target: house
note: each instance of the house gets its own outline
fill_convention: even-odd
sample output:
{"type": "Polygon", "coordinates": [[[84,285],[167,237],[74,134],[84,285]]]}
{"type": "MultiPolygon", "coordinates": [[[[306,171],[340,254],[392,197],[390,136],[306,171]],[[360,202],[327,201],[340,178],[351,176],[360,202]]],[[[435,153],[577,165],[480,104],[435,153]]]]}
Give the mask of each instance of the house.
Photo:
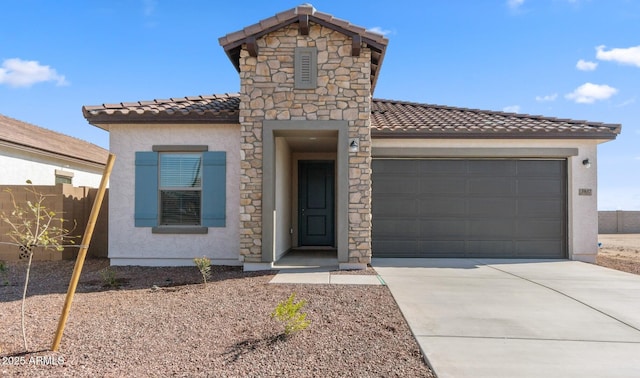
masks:
{"type": "Polygon", "coordinates": [[[597,251],[596,169],[598,144],[617,138],[621,125],[439,106],[372,98],[388,42],[385,37],[319,11],[306,3],[218,39],[240,76],[240,93],[85,106],[82,111],[89,123],[110,132],[111,150],[118,157],[111,178],[109,256],[113,265],[191,265],[193,257],[206,255],[216,264],[242,264],[245,269],[269,269],[282,255],[295,248],[328,248],[335,251],[341,268],[363,268],[374,257],[447,257],[564,258],[594,262],[597,251]]]}
{"type": "MultiPolygon", "coordinates": [[[[63,226],[75,235],[81,234],[85,227],[99,186],[109,153],[105,149],[85,141],[8,117],[0,115],[0,209],[8,214],[13,207],[13,198],[19,203],[36,198],[29,191],[34,190],[48,197],[44,203],[46,207],[65,219],[63,226]],[[26,185],[28,179],[34,185],[26,185]]],[[[107,215],[104,210],[96,222],[94,236],[88,253],[92,256],[107,257],[107,215]]],[[[18,260],[20,255],[18,249],[7,235],[11,228],[8,224],[0,221],[0,260],[18,260]]],[[[77,255],[78,247],[67,247],[62,252],[38,248],[33,256],[37,260],[55,260],[73,258],[77,255]]]]}
{"type": "Polygon", "coordinates": [[[0,164],[2,171],[0,178],[0,185],[24,185],[28,179],[35,185],[54,185],[58,183],[72,184],[78,186],[98,187],[107,161],[108,151],[98,146],[82,140],[43,128],[2,115],[0,115],[0,164]]]}

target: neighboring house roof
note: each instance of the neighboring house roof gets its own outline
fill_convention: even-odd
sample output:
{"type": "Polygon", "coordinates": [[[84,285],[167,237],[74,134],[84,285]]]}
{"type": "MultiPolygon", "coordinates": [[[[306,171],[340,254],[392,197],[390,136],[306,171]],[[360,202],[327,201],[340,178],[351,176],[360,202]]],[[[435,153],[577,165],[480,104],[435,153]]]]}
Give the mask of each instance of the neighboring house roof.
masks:
{"type": "Polygon", "coordinates": [[[369,31],[362,27],[354,25],[345,20],[334,17],[330,14],[317,11],[311,4],[304,4],[265,19],[255,24],[248,26],[241,30],[231,33],[219,38],[219,43],[224,49],[237,71],[240,72],[239,60],[241,48],[244,43],[251,56],[257,56],[258,50],[256,39],[290,24],[298,23],[302,35],[307,35],[309,31],[309,21],[342,33],[353,39],[352,55],[359,56],[361,44],[365,43],[371,50],[371,93],[374,92],[380,67],[384,58],[388,39],[380,34],[369,31]]]}
{"type": "Polygon", "coordinates": [[[67,159],[79,160],[104,166],[107,160],[109,152],[107,150],[86,141],[69,136],[8,117],[0,115],[0,145],[8,146],[45,154],[67,159]]]}
{"type": "MultiPolygon", "coordinates": [[[[621,130],[621,125],[540,116],[463,108],[389,100],[373,99],[372,108],[372,137],[409,138],[580,138],[615,139],[621,130]]],[[[186,122],[209,123],[238,123],[240,94],[224,94],[218,95],[189,97],[83,107],[83,113],[89,123],[108,130],[108,123],[173,123],[186,122]]]]}

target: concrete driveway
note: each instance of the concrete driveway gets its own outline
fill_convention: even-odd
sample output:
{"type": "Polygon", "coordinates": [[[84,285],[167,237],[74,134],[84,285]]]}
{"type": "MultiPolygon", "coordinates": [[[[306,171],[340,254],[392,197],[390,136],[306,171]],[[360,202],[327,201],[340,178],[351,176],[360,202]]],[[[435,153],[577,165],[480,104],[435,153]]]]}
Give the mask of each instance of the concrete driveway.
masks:
{"type": "Polygon", "coordinates": [[[389,287],[430,365],[440,378],[451,377],[640,377],[640,276],[634,275],[580,262],[561,260],[436,259],[374,259],[372,265],[389,287]]]}

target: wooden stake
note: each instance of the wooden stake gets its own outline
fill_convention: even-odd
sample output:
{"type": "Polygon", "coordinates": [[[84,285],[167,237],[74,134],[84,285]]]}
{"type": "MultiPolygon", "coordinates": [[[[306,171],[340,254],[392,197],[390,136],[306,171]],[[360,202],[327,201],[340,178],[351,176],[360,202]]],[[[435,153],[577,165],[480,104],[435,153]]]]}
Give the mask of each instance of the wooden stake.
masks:
{"type": "Polygon", "coordinates": [[[67,321],[70,309],[80,276],[91,239],[104,197],[106,191],[106,187],[112,170],[116,155],[110,154],[107,161],[96,198],[93,204],[89,219],[86,227],[81,246],[79,250],[67,293],[64,305],[52,346],[52,351],[57,351],[59,347],[66,322],[67,321]]]}

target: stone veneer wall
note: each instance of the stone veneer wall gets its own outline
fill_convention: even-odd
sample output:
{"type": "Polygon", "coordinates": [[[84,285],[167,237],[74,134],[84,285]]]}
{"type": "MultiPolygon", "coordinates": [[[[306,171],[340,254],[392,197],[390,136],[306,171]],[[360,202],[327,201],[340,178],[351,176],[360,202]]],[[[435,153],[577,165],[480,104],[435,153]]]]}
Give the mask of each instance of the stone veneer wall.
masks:
{"type": "MultiPolygon", "coordinates": [[[[371,111],[370,50],[363,46],[359,56],[351,56],[352,46],[351,38],[331,29],[312,23],[308,36],[300,35],[297,23],[272,32],[257,40],[258,57],[251,57],[243,47],[240,58],[241,98],[240,110],[241,140],[240,227],[240,253],[245,262],[261,262],[262,170],[263,147],[262,120],[348,120],[350,138],[359,138],[359,152],[349,152],[349,220],[348,241],[349,263],[369,263],[371,256],[371,151],[370,116],[371,111]],[[295,47],[316,47],[318,51],[317,60],[318,66],[317,89],[294,89],[294,51],[295,47]]],[[[337,147],[347,149],[348,145],[337,147]]]]}

